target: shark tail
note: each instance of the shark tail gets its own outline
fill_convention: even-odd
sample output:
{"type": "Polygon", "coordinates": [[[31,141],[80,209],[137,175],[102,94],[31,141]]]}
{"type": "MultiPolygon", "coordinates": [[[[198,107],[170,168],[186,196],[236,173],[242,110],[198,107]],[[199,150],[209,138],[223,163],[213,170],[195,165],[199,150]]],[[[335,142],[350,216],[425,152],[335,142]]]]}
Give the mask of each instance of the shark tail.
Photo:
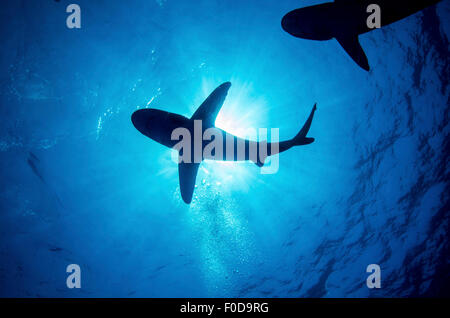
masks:
{"type": "Polygon", "coordinates": [[[317,108],[316,105],[318,104],[314,104],[313,108],[307,120],[302,128],[296,136],[292,139],[294,146],[307,145],[312,143],[316,140],[314,138],[306,137],[306,136],[309,131],[313,118],[315,112],[317,108]]]}
{"type": "MultiPolygon", "coordinates": [[[[317,108],[315,104],[307,120],[300,131],[298,133],[293,139],[283,142],[279,143],[278,147],[280,147],[276,153],[279,153],[287,150],[294,146],[307,145],[312,143],[316,140],[310,137],[306,137],[307,133],[308,133],[313,119],[314,113],[317,108]]],[[[270,156],[267,151],[262,153],[258,151],[258,158],[250,158],[251,161],[260,168],[263,167],[268,156],[270,156]]]]}

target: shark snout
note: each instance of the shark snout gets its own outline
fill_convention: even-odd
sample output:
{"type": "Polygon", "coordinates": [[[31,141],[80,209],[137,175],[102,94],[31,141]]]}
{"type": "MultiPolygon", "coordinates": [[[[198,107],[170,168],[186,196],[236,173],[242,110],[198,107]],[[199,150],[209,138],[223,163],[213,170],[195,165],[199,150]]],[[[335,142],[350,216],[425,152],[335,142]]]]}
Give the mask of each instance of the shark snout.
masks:
{"type": "Polygon", "coordinates": [[[147,135],[146,130],[147,132],[152,116],[152,110],[150,109],[141,109],[134,112],[131,117],[131,120],[136,129],[142,133],[142,134],[147,135]]]}
{"type": "Polygon", "coordinates": [[[288,32],[286,33],[291,33],[290,31],[292,28],[293,23],[292,18],[292,16],[288,13],[282,18],[281,25],[284,31],[288,32]]]}
{"type": "Polygon", "coordinates": [[[304,28],[304,24],[301,23],[303,19],[302,18],[302,12],[298,10],[295,10],[288,13],[282,18],[281,23],[283,30],[292,35],[298,37],[304,37],[305,33],[302,29],[304,28]]]}
{"type": "Polygon", "coordinates": [[[286,14],[282,19],[281,23],[283,30],[284,30],[291,35],[299,38],[315,40],[328,40],[332,38],[332,31],[327,23],[327,15],[318,10],[316,6],[308,8],[296,9],[286,14]]]}

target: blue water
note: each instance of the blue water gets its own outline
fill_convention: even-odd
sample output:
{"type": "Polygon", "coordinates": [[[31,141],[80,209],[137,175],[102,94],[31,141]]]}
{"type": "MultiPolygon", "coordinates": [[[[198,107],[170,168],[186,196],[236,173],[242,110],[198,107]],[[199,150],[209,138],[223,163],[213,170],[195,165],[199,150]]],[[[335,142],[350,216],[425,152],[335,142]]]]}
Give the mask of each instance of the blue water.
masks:
{"type": "Polygon", "coordinates": [[[360,38],[373,70],[368,73],[360,69],[335,41],[315,42],[293,38],[280,28],[281,17],[290,10],[320,1],[223,0],[73,1],[81,6],[82,29],[66,28],[66,7],[71,1],[7,1],[0,6],[0,119],[0,296],[33,297],[396,297],[449,295],[449,67],[450,1],[446,0],[418,14],[360,38]],[[204,162],[199,171],[193,204],[184,205],[179,192],[177,165],[172,162],[170,150],[141,135],[131,124],[130,115],[138,108],[153,107],[190,116],[215,87],[229,80],[233,85],[215,124],[231,133],[247,127],[279,128],[281,140],[294,137],[316,101],[318,108],[309,134],[317,142],[281,153],[278,173],[263,176],[253,163],[204,162]],[[66,266],[79,263],[81,270],[81,289],[66,288],[66,266]],[[368,264],[381,265],[381,289],[368,289],[366,284],[368,264]]]}

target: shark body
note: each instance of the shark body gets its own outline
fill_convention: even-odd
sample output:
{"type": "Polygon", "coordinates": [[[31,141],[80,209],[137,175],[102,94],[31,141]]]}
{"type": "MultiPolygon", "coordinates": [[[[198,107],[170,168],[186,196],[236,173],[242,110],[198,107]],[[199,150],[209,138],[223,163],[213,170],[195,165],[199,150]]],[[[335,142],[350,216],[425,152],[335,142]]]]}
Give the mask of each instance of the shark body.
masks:
{"type": "Polygon", "coordinates": [[[231,161],[243,161],[250,160],[261,167],[268,156],[283,152],[295,146],[306,145],[314,142],[314,138],[306,137],[311,125],[316,106],[315,104],[309,117],[303,127],[295,137],[289,140],[273,143],[264,141],[260,142],[243,139],[215,127],[215,120],[224,102],[232,83],[226,82],[215,89],[199,107],[191,118],[157,109],[141,109],[134,112],[131,117],[132,123],[139,132],[153,140],[167,147],[176,149],[182,158],[179,162],[179,180],[181,195],[184,202],[190,204],[192,200],[197,172],[200,164],[204,159],[231,161]],[[177,149],[179,139],[173,137],[177,129],[183,129],[188,132],[191,139],[188,144],[200,143],[199,151],[192,151],[188,154],[184,153],[186,149],[177,149]],[[221,145],[223,150],[221,154],[205,151],[209,144],[202,139],[198,140],[195,136],[203,136],[207,130],[212,131],[211,141],[214,137],[214,143],[221,145]],[[243,152],[238,151],[239,145],[243,146],[243,152]],[[265,152],[260,151],[264,148],[265,152]]]}
{"type": "Polygon", "coordinates": [[[283,18],[281,23],[284,30],[295,37],[312,40],[324,41],[335,38],[355,62],[366,71],[370,70],[369,62],[364,51],[359,42],[358,36],[376,29],[377,28],[370,28],[367,21],[371,14],[371,8],[375,5],[379,6],[381,27],[385,26],[405,18],[441,1],[442,0],[335,0],[335,1],[307,7],[296,9],[286,14],[283,18]]]}

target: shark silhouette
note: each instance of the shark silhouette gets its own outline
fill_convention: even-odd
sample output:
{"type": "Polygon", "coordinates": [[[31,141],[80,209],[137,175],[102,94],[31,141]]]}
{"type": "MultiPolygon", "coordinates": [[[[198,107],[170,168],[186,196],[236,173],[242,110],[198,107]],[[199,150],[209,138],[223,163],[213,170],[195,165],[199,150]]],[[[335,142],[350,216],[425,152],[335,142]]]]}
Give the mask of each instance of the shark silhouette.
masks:
{"type": "Polygon", "coordinates": [[[368,32],[374,30],[368,26],[367,20],[371,14],[367,10],[372,3],[380,6],[381,26],[385,26],[407,17],[441,1],[442,0],[334,0],[336,1],[302,8],[291,11],[284,16],[281,23],[284,30],[295,37],[306,39],[323,41],[335,38],[355,62],[366,71],[370,70],[369,62],[364,51],[359,43],[358,36],[368,32]]]}
{"type": "MultiPolygon", "coordinates": [[[[294,138],[276,143],[251,141],[234,136],[214,126],[217,116],[224,102],[232,83],[226,82],[215,89],[199,107],[190,118],[157,109],[141,109],[134,112],[131,117],[132,122],[136,129],[144,135],[165,146],[179,151],[179,157],[186,155],[183,160],[179,160],[179,180],[181,196],[185,203],[190,204],[192,200],[197,172],[201,161],[208,159],[230,161],[243,161],[250,160],[262,168],[267,157],[287,150],[295,146],[306,145],[314,142],[314,138],[306,137],[311,125],[316,106],[315,104],[304,126],[294,138]],[[179,141],[172,138],[172,133],[177,129],[182,128],[190,132],[191,138],[196,135],[196,130],[200,121],[201,131],[198,135],[202,136],[207,129],[214,129],[214,141],[224,146],[222,155],[211,152],[211,155],[204,151],[207,145],[202,139],[200,143],[201,151],[192,151],[190,156],[184,153],[185,149],[175,149],[179,141]],[[243,145],[245,150],[238,154],[238,145],[243,145]],[[259,156],[252,155],[252,150],[256,149],[259,156]],[[262,148],[267,149],[263,154],[262,148]]],[[[193,138],[190,143],[192,145],[196,142],[193,138]]]]}

